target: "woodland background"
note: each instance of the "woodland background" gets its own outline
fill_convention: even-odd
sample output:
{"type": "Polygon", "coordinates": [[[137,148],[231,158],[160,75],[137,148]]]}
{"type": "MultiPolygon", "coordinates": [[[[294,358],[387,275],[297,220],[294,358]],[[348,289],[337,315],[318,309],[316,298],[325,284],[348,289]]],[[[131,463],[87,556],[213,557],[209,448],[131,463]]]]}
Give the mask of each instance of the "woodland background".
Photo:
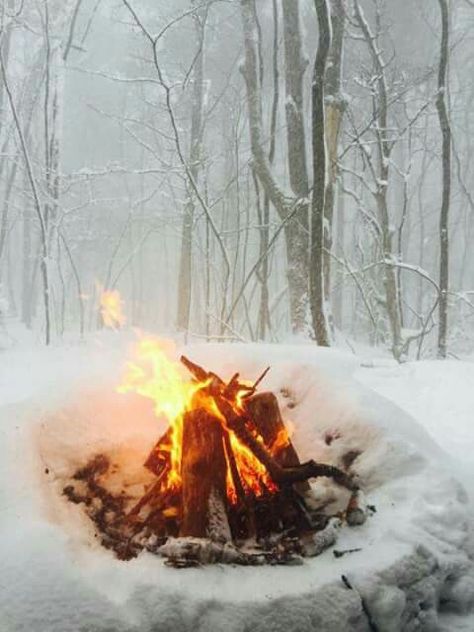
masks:
{"type": "Polygon", "coordinates": [[[1,10],[0,73],[0,271],[3,327],[7,336],[20,325],[46,344],[100,329],[99,296],[103,290],[119,290],[125,305],[128,325],[163,332],[182,332],[186,339],[282,341],[294,336],[324,344],[367,345],[385,348],[397,359],[467,354],[474,350],[474,202],[473,185],[474,5],[468,0],[210,0],[195,2],[188,0],[3,0],[1,10]]]}

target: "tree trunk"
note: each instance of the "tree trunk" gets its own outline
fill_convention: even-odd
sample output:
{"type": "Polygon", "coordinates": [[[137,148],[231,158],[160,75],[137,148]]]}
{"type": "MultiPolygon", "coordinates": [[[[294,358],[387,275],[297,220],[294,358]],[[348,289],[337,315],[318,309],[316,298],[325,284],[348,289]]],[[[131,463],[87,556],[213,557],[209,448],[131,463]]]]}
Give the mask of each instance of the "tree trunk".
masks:
{"type": "Polygon", "coordinates": [[[241,0],[241,10],[244,39],[245,62],[242,69],[246,87],[250,134],[251,150],[256,172],[266,194],[276,210],[282,222],[286,222],[285,227],[288,266],[287,271],[290,300],[290,318],[293,331],[302,333],[306,328],[306,320],[308,296],[308,255],[307,218],[307,207],[306,198],[289,199],[277,182],[273,175],[269,158],[265,147],[262,112],[262,97],[259,73],[258,32],[255,17],[255,0],[241,0]]]}
{"type": "MultiPolygon", "coordinates": [[[[271,330],[271,320],[269,302],[269,289],[268,284],[270,272],[268,247],[270,236],[269,230],[270,214],[270,200],[268,195],[265,191],[263,203],[263,215],[261,211],[260,199],[257,201],[260,229],[260,256],[263,257],[258,276],[261,286],[257,333],[258,340],[265,340],[267,332],[271,330]]],[[[271,165],[273,165],[276,147],[276,129],[279,100],[279,72],[278,59],[279,37],[279,17],[277,0],[272,0],[273,30],[272,57],[272,67],[273,95],[270,120],[270,145],[268,158],[271,165]]],[[[260,62],[261,74],[261,88],[263,83],[263,58],[260,62]]],[[[253,169],[256,191],[259,198],[257,177],[253,169]]],[[[261,51],[261,42],[258,49],[261,51]]]]}
{"type": "Polygon", "coordinates": [[[448,305],[449,275],[449,237],[448,228],[451,182],[451,131],[446,102],[447,76],[447,71],[449,51],[449,17],[447,0],[438,0],[441,12],[441,45],[438,76],[438,95],[436,101],[436,105],[442,136],[442,200],[439,224],[440,238],[439,283],[440,293],[439,308],[438,353],[439,358],[447,358],[448,305]]]}
{"type": "Polygon", "coordinates": [[[32,217],[28,198],[25,195],[22,220],[22,276],[21,311],[21,319],[27,328],[31,328],[32,322],[32,298],[33,288],[31,283],[32,275],[31,271],[32,267],[32,250],[31,229],[32,217]]]}
{"type": "Polygon", "coordinates": [[[290,287],[290,310],[292,323],[298,323],[296,330],[305,330],[308,311],[308,286],[307,273],[309,262],[309,186],[303,106],[304,93],[303,80],[308,63],[304,57],[300,25],[300,3],[289,0],[283,0],[282,4],[284,39],[286,100],[285,106],[288,150],[288,167],[291,188],[295,196],[301,203],[294,221],[290,223],[285,231],[288,261],[288,279],[290,287]]]}
{"type": "Polygon", "coordinates": [[[324,215],[324,241],[323,264],[324,294],[327,299],[331,293],[331,254],[333,242],[333,222],[336,193],[336,182],[338,174],[338,168],[337,157],[340,133],[345,107],[345,103],[341,89],[344,33],[345,23],[345,12],[342,0],[331,0],[331,16],[332,40],[327,67],[325,88],[326,120],[326,138],[328,154],[328,178],[326,192],[324,215]]]}
{"type": "MultiPolygon", "coordinates": [[[[335,293],[333,310],[335,326],[341,331],[343,330],[344,320],[344,284],[345,270],[340,265],[337,272],[336,283],[337,288],[335,293]]],[[[336,233],[336,255],[340,258],[344,258],[345,224],[344,193],[340,188],[337,197],[337,210],[336,233]]]]}
{"type": "Polygon", "coordinates": [[[329,346],[329,336],[326,318],[323,276],[324,218],[327,172],[324,100],[324,88],[326,68],[331,42],[331,30],[327,0],[314,0],[315,9],[317,14],[319,29],[319,36],[318,47],[313,72],[312,95],[312,144],[313,166],[313,191],[311,211],[311,240],[310,263],[310,300],[312,319],[315,338],[318,344],[324,346],[329,346]]]}
{"type": "MultiPolygon", "coordinates": [[[[303,55],[302,42],[300,27],[299,3],[292,0],[282,0],[285,64],[286,104],[285,103],[288,152],[288,165],[291,189],[297,198],[307,198],[309,193],[309,183],[306,152],[306,141],[303,110],[303,77],[308,64],[303,55]]],[[[308,227],[308,209],[306,209],[306,217],[302,215],[304,220],[304,226],[308,227]]]]}
{"type": "Polygon", "coordinates": [[[388,92],[386,76],[386,64],[382,57],[377,41],[377,36],[372,33],[358,0],[354,4],[356,17],[371,55],[375,70],[377,74],[377,90],[375,107],[377,111],[375,133],[377,141],[378,157],[378,168],[375,197],[380,225],[382,234],[383,280],[385,295],[385,306],[389,322],[393,357],[399,361],[404,347],[402,338],[399,291],[397,271],[394,265],[396,258],[393,251],[393,228],[391,223],[387,197],[391,154],[394,144],[389,138],[388,119],[388,92]]]}
{"type": "MultiPolygon", "coordinates": [[[[201,161],[203,134],[204,56],[205,20],[202,13],[195,17],[198,43],[199,48],[195,60],[193,74],[193,84],[192,101],[190,150],[189,167],[192,178],[197,184],[202,166],[201,161]]],[[[182,230],[178,282],[177,326],[179,330],[187,332],[189,330],[192,287],[192,251],[194,216],[195,207],[193,193],[191,188],[188,184],[188,197],[184,210],[182,230]]]]}

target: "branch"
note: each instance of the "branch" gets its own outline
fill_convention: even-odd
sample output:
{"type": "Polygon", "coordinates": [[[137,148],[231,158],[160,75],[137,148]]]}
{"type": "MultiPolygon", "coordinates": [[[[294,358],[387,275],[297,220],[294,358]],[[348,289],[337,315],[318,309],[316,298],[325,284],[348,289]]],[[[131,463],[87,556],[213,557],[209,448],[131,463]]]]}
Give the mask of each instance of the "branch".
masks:
{"type": "Polygon", "coordinates": [[[153,37],[145,27],[128,1],[129,0],[121,0],[131,14],[141,31],[151,44],[153,53],[153,59],[157,74],[159,83],[165,93],[166,106],[173,133],[175,146],[178,156],[195,195],[207,218],[212,231],[216,238],[223,256],[226,270],[226,278],[230,273],[230,264],[228,256],[223,240],[215,223],[209,208],[202,196],[188,164],[184,156],[174,110],[171,101],[171,88],[165,81],[159,63],[157,45],[159,40],[170,26],[187,16],[197,11],[199,7],[194,7],[190,10],[186,11],[162,28],[156,37],[153,37]]]}

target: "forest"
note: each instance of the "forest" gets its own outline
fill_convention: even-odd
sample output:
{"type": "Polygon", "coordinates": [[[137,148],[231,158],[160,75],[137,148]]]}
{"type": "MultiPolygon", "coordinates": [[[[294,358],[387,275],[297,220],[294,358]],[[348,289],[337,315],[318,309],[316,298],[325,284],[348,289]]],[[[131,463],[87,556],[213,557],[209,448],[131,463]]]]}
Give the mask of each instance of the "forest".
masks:
{"type": "Polygon", "coordinates": [[[473,172],[471,142],[472,57],[474,8],[469,0],[394,3],[386,0],[222,0],[169,2],[84,0],[57,1],[3,0],[1,17],[0,234],[2,325],[5,344],[26,332],[45,345],[82,337],[101,328],[100,297],[103,292],[120,292],[128,326],[181,334],[184,340],[279,342],[295,338],[352,349],[374,347],[385,350],[397,360],[454,356],[473,349],[474,331],[473,172]]]}
{"type": "Polygon", "coordinates": [[[0,632],[464,632],[474,630],[474,111],[474,0],[0,0],[0,632]]]}

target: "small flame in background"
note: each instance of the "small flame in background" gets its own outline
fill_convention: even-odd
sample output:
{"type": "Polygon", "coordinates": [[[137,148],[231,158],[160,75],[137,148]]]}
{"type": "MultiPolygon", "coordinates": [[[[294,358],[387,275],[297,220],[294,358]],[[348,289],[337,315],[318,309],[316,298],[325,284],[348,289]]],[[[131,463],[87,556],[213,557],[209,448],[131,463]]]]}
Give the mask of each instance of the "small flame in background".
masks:
{"type": "Polygon", "coordinates": [[[105,290],[101,293],[100,300],[100,311],[104,325],[107,327],[114,329],[120,329],[124,324],[126,319],[123,313],[123,302],[118,290],[111,290],[105,291],[105,290]]]}
{"type": "MultiPolygon", "coordinates": [[[[183,366],[176,359],[176,350],[173,342],[151,337],[141,337],[135,346],[133,360],[127,362],[122,382],[117,389],[120,393],[134,392],[153,401],[155,415],[159,418],[165,418],[169,425],[169,436],[170,468],[163,483],[165,489],[179,489],[181,482],[181,469],[183,422],[185,413],[196,408],[204,408],[226,426],[226,421],[218,409],[214,398],[204,390],[208,383],[204,382],[200,383],[190,380],[183,366]]],[[[260,496],[265,489],[273,492],[276,488],[264,466],[233,432],[229,432],[232,453],[245,491],[260,496]]],[[[237,498],[229,462],[227,462],[227,495],[230,502],[235,502],[237,498]]],[[[244,413],[243,392],[238,394],[232,404],[236,412],[244,413]]],[[[286,432],[284,436],[278,436],[277,440],[272,448],[272,452],[288,444],[289,436],[286,432]]],[[[258,440],[264,440],[254,432],[258,440]]]]}

